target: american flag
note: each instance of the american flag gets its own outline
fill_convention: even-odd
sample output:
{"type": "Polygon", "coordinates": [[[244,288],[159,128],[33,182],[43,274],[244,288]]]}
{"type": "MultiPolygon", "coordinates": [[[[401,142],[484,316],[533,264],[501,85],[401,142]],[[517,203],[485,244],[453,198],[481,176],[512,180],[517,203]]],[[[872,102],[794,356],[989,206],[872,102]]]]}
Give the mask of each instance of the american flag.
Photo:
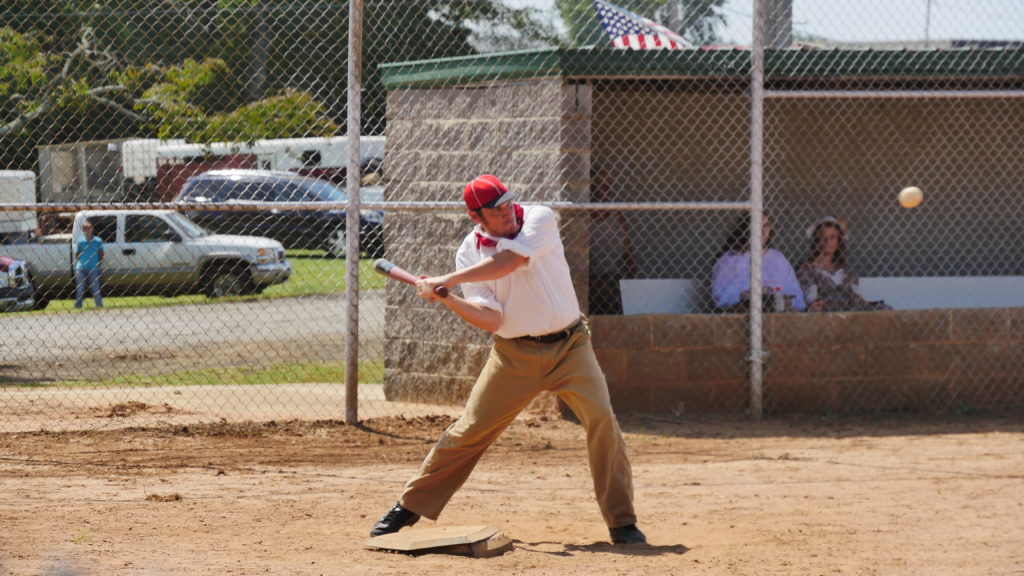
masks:
{"type": "Polygon", "coordinates": [[[593,0],[595,8],[601,23],[611,40],[614,47],[624,49],[644,50],[651,49],[681,49],[689,47],[689,43],[677,33],[670,30],[651,20],[602,0],[593,0]]]}

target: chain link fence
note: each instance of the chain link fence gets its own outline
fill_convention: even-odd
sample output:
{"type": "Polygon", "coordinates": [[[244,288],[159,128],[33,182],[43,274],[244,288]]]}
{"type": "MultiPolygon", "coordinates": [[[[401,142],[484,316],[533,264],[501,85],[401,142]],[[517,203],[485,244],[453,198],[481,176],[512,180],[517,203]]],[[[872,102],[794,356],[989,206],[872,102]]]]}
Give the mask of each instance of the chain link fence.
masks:
{"type": "Polygon", "coordinates": [[[1014,411],[1024,406],[1024,273],[1022,189],[1024,178],[1024,7],[1013,1],[677,0],[513,2],[361,1],[362,29],[350,44],[348,2],[286,0],[0,2],[0,261],[5,271],[0,320],[0,431],[85,428],[218,419],[340,419],[352,415],[350,351],[356,351],[358,418],[457,412],[486,355],[488,337],[373,272],[373,260],[384,256],[418,274],[444,273],[471,224],[456,202],[464,183],[482,173],[496,173],[525,201],[555,206],[576,288],[618,411],[665,415],[1014,411]],[[359,223],[357,308],[350,293],[351,223],[359,223]],[[908,186],[922,190],[922,204],[904,209],[896,195],[908,186]],[[351,45],[362,58],[357,92],[347,77],[351,45]],[[89,241],[85,223],[104,244],[102,263],[89,241]]]}

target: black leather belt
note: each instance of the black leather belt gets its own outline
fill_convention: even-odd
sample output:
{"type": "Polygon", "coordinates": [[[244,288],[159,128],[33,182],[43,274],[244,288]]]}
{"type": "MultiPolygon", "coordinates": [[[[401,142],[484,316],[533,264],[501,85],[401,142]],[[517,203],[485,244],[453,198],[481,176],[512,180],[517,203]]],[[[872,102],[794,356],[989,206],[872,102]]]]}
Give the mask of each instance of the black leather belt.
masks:
{"type": "Polygon", "coordinates": [[[568,327],[560,331],[538,336],[522,336],[514,339],[547,344],[561,341],[568,338],[578,330],[583,324],[583,319],[581,318],[568,327]]]}

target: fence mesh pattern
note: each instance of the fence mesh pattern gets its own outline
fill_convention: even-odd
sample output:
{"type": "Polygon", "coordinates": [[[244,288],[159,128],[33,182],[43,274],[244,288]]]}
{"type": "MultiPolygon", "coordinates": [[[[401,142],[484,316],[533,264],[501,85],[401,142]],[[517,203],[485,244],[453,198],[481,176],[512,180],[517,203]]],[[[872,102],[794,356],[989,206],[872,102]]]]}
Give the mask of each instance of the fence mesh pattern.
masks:
{"type": "Polygon", "coordinates": [[[741,0],[370,1],[362,2],[362,34],[350,44],[348,2],[293,0],[105,0],[48,2],[0,1],[0,266],[0,430],[83,428],[216,419],[339,419],[345,416],[346,347],[358,346],[359,417],[457,411],[486,356],[488,337],[372,270],[382,256],[423,275],[451,271],[455,249],[473,225],[458,206],[462,185],[481,173],[495,173],[513,188],[519,202],[555,205],[581,309],[586,314],[617,410],[685,416],[710,412],[741,414],[751,408],[751,360],[764,364],[763,398],[765,413],[1000,410],[1024,407],[1024,221],[1024,125],[1024,7],[1015,1],[741,0]],[[751,212],[764,215],[763,320],[751,323],[750,266],[751,212]],[[360,50],[359,126],[348,126],[350,50],[360,50]],[[349,307],[347,261],[359,258],[358,308],[349,307]],[[358,208],[360,251],[349,253],[347,210],[358,208]],[[752,83],[757,28],[764,43],[763,87],[752,83]],[[763,126],[763,158],[751,156],[753,125],[763,126]],[[765,355],[752,358],[750,330],[760,333],[765,355]],[[901,207],[898,193],[907,187],[924,201],[901,207]],[[348,314],[358,310],[358,338],[347,339],[348,314]],[[764,168],[760,187],[751,185],[751,164],[764,168]],[[349,133],[359,131],[359,154],[349,150],[349,133]],[[763,103],[763,117],[752,114],[752,97],[763,103]]]}

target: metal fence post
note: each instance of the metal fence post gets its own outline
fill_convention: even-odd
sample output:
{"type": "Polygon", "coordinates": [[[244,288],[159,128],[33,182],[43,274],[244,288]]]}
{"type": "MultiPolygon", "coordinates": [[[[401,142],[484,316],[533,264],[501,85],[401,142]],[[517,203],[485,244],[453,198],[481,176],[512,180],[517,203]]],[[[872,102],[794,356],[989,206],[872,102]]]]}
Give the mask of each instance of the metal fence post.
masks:
{"type": "Polygon", "coordinates": [[[362,0],[350,0],[349,15],[347,110],[348,159],[346,175],[348,208],[346,216],[346,283],[347,306],[346,323],[345,420],[350,425],[358,423],[358,363],[359,347],[358,336],[359,316],[359,265],[360,197],[359,190],[361,171],[360,165],[361,89],[360,85],[362,38],[362,0]]]}
{"type": "Polygon", "coordinates": [[[754,19],[752,45],[751,90],[750,173],[750,199],[751,203],[750,224],[750,357],[750,414],[752,419],[759,420],[763,413],[763,343],[762,276],[762,266],[763,248],[762,244],[763,154],[764,118],[763,114],[764,70],[764,0],[754,0],[754,19]]]}

